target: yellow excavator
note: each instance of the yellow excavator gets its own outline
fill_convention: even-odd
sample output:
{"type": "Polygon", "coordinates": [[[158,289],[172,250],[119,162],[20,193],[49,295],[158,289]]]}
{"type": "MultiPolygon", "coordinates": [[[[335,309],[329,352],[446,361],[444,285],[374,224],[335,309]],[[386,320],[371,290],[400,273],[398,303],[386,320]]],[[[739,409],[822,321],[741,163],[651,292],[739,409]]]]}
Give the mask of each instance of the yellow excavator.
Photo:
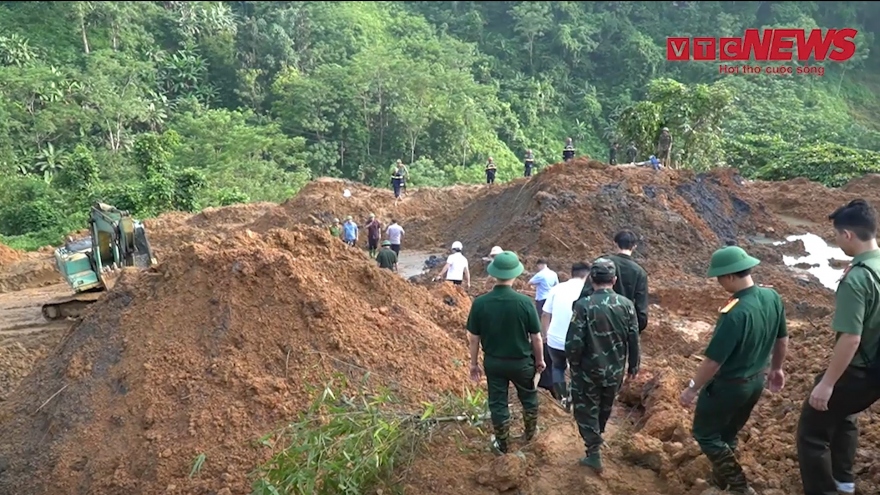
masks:
{"type": "Polygon", "coordinates": [[[64,246],[57,248],[54,253],[56,268],[74,291],[73,295],[56,299],[42,305],[42,315],[49,320],[55,320],[79,317],[85,308],[99,299],[103,293],[112,288],[122,269],[128,267],[148,268],[156,264],[142,223],[132,218],[128,212],[97,201],[90,209],[89,222],[89,235],[78,239],[68,238],[64,246]]]}

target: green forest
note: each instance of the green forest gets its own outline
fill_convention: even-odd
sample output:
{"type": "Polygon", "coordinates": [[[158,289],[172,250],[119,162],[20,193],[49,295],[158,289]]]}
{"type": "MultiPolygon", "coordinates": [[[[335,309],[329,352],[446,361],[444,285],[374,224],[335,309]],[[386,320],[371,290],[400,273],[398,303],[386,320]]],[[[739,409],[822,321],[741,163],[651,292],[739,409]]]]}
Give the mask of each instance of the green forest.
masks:
{"type": "Polygon", "coordinates": [[[443,2],[70,2],[0,2],[0,241],[27,250],[58,243],[68,231],[84,228],[89,204],[98,199],[146,218],[170,210],[188,211],[240,202],[287,199],[312,178],[330,175],[388,188],[392,164],[399,159],[408,164],[410,186],[433,186],[481,182],[487,157],[495,158],[500,182],[521,176],[524,150],[533,149],[538,170],[559,160],[565,137],[572,137],[578,152],[605,161],[611,142],[636,143],[642,160],[652,151],[661,127],[669,127],[675,140],[674,157],[682,167],[702,170],[721,165],[736,167],[747,177],[771,180],[802,176],[833,186],[880,167],[880,65],[877,60],[880,2],[443,2]],[[856,28],[856,56],[847,62],[808,62],[824,68],[824,75],[722,75],[714,62],[666,62],[666,36],[740,36],[746,28],[856,28]]]}

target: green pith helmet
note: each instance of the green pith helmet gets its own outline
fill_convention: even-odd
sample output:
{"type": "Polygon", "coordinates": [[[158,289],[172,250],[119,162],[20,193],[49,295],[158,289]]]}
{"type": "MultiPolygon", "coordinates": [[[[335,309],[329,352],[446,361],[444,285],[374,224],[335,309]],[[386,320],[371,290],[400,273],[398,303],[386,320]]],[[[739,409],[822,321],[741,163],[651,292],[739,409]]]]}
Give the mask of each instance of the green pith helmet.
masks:
{"type": "Polygon", "coordinates": [[[390,240],[385,240],[382,242],[382,246],[390,246],[391,244],[390,240]]]}
{"type": "Polygon", "coordinates": [[[728,246],[723,248],[716,250],[711,257],[709,268],[707,272],[707,277],[712,278],[731,274],[743,271],[754,267],[760,264],[760,260],[750,256],[741,247],[735,246],[728,246]]]}
{"type": "Polygon", "coordinates": [[[517,255],[511,251],[504,251],[496,256],[487,268],[489,275],[500,280],[510,280],[519,276],[525,270],[517,255]]]}

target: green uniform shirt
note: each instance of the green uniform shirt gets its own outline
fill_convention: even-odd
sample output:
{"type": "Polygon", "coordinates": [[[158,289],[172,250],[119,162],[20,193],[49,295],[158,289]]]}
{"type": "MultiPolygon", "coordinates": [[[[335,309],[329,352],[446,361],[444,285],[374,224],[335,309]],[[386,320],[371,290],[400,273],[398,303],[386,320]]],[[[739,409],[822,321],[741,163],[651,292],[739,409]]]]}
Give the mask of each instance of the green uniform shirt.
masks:
{"type": "Polygon", "coordinates": [[[334,225],[329,228],[329,229],[331,236],[336,237],[340,237],[341,232],[340,228],[334,225]]]}
{"type": "Polygon", "coordinates": [[[763,371],[768,365],[776,340],[787,336],[787,326],[784,307],[781,297],[774,289],[753,286],[735,293],[718,318],[713,335],[704,353],[706,357],[722,365],[715,378],[726,379],[749,378],[763,371]]]}
{"type": "Polygon", "coordinates": [[[853,258],[851,265],[838,286],[836,293],[835,311],[832,322],[832,328],[838,336],[842,333],[862,336],[860,345],[850,364],[859,367],[868,367],[878,356],[878,346],[880,346],[880,282],[870,273],[869,268],[880,276],[880,250],[873,250],[859,255],[853,258]]]}
{"type": "Polygon", "coordinates": [[[610,289],[601,289],[588,296],[580,299],[574,305],[572,318],[566,338],[565,351],[574,372],[581,373],[603,386],[611,386],[621,383],[628,358],[631,371],[638,369],[640,357],[638,323],[634,305],[630,300],[610,289]]]}
{"type": "Polygon", "coordinates": [[[496,285],[491,291],[478,297],[473,301],[466,327],[469,332],[479,337],[484,354],[492,357],[504,359],[521,359],[533,356],[531,341],[531,335],[540,333],[541,328],[536,309],[531,298],[517,292],[508,286],[496,285]]]}
{"type": "Polygon", "coordinates": [[[386,248],[382,248],[376,255],[376,260],[380,268],[393,269],[394,265],[398,262],[396,253],[390,249],[386,248]]]}

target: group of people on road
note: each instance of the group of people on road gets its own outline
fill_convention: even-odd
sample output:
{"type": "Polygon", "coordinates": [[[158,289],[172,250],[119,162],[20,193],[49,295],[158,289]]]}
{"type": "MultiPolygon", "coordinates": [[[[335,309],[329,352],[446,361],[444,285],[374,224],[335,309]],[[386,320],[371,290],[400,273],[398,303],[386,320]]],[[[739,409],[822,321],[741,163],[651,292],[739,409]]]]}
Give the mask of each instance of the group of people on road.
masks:
{"type": "MultiPolygon", "coordinates": [[[[376,214],[371,213],[364,226],[367,231],[367,250],[370,257],[376,259],[378,266],[396,272],[398,271],[398,259],[401,249],[401,244],[405,231],[393,217],[390,224],[384,230],[386,240],[381,240],[383,224],[377,219],[376,214]]],[[[331,236],[339,238],[346,244],[355,248],[359,239],[360,228],[350,214],[342,224],[338,218],[334,218],[329,230],[331,236]]]]}
{"type": "MultiPolygon", "coordinates": [[[[526,442],[538,435],[538,390],[544,370],[550,369],[552,395],[573,414],[586,451],[579,463],[601,473],[603,436],[617,393],[626,379],[640,373],[640,334],[648,325],[647,272],[631,257],[638,240],[633,232],[624,230],[614,236],[618,251],[588,263],[573,263],[569,280],[559,284],[557,275],[542,261],[528,283],[536,289],[534,300],[512,288],[525,269],[516,253],[493,248],[487,271],[496,281],[492,290],[474,299],[467,322],[471,378],[478,381],[485,373],[494,437],[490,446],[498,455],[510,451],[509,383],[513,383],[523,410],[526,442]],[[566,384],[565,371],[570,370],[571,385],[566,384]],[[481,348],[484,364],[478,362],[481,348]]],[[[826,370],[816,377],[812,391],[803,404],[796,434],[798,461],[805,495],[855,494],[854,464],[858,437],[857,415],[880,399],[880,250],[877,243],[877,220],[874,208],[859,198],[829,214],[839,246],[852,260],[839,281],[831,330],[837,334],[833,354],[826,370]]],[[[683,389],[680,399],[682,406],[694,408],[692,435],[712,465],[711,483],[733,494],[755,494],[736,456],[738,434],[747,423],[766,386],[774,394],[785,387],[784,367],[788,344],[787,322],[782,298],[773,288],[756,285],[751,273],[761,262],[737,245],[728,245],[713,252],[706,275],[714,279],[731,297],[719,310],[715,328],[696,373],[683,389]]],[[[461,243],[457,242],[444,270],[446,275],[461,254],[461,243]]],[[[454,272],[470,279],[464,260],[464,270],[454,272]]]]}

